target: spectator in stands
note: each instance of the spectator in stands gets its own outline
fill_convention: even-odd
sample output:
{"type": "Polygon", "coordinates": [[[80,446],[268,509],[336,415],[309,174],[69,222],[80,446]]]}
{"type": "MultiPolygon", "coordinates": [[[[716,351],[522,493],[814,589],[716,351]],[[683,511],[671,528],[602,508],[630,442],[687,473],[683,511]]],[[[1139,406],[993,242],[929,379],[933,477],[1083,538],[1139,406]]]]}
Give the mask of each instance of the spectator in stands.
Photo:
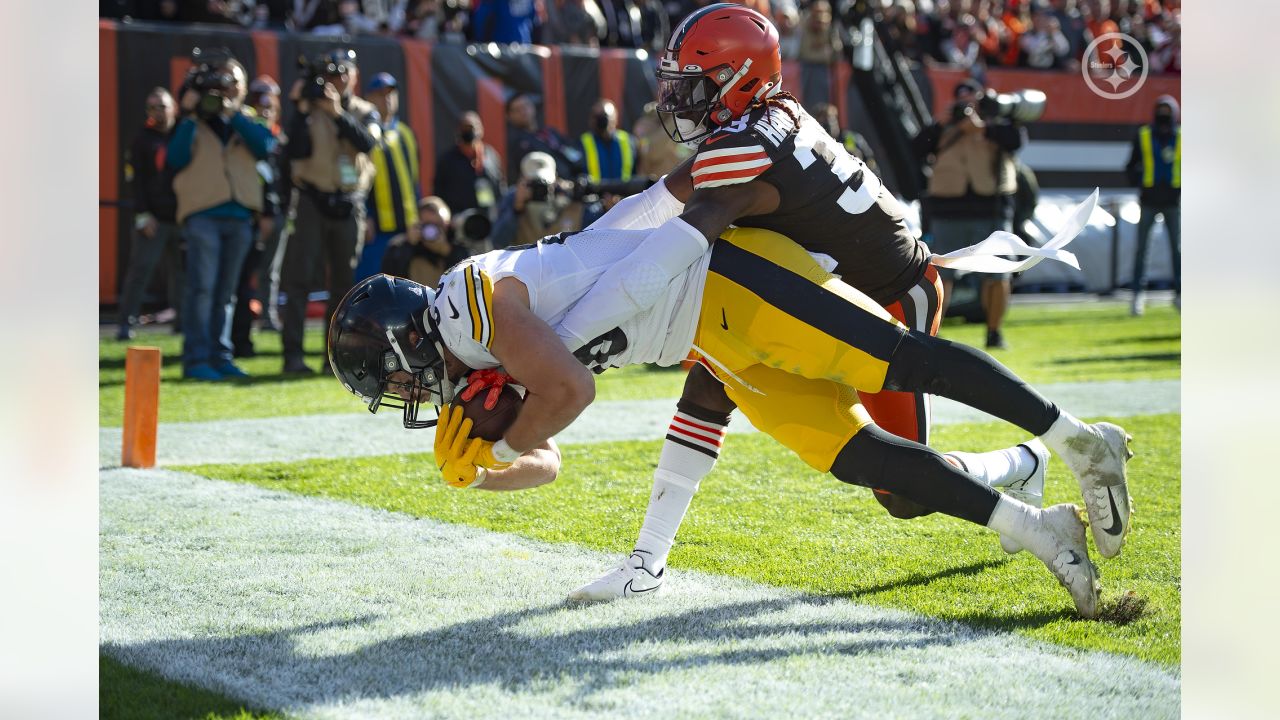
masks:
{"type": "Polygon", "coordinates": [[[606,22],[602,12],[594,0],[546,0],[547,22],[543,29],[542,42],[548,45],[574,45],[598,47],[606,32],[606,22]]]}
{"type": "Polygon", "coordinates": [[[381,271],[382,257],[392,236],[405,233],[417,220],[417,205],[420,194],[419,151],[417,140],[410,127],[398,119],[399,99],[396,79],[386,72],[376,74],[367,86],[366,97],[379,112],[382,141],[370,154],[375,170],[373,185],[367,204],[368,219],[364,246],[354,276],[356,282],[381,271]]]}
{"type": "Polygon", "coordinates": [[[607,99],[600,99],[590,108],[590,130],[580,136],[579,141],[588,177],[591,182],[598,183],[605,181],[626,181],[631,179],[636,165],[636,145],[630,134],[618,128],[618,112],[614,103],[607,99]]]}
{"type": "Polygon", "coordinates": [[[1126,169],[1130,181],[1139,188],[1140,217],[1137,230],[1137,247],[1132,285],[1134,292],[1131,309],[1133,316],[1143,315],[1145,307],[1146,260],[1150,234],[1157,216],[1162,217],[1169,238],[1176,306],[1180,311],[1180,212],[1181,138],[1178,103],[1172,96],[1164,95],[1157,100],[1152,124],[1142,126],[1134,139],[1126,169]]]}
{"type": "Polygon", "coordinates": [[[800,38],[800,14],[798,8],[793,0],[786,0],[773,4],[772,20],[779,33],[779,41],[781,57],[787,60],[795,59],[799,56],[800,38]]]}
{"type": "Polygon", "coordinates": [[[506,116],[509,127],[508,140],[507,177],[519,177],[520,161],[531,152],[538,151],[546,153],[555,159],[557,175],[563,178],[574,178],[581,170],[582,155],[577,147],[558,131],[549,127],[539,127],[537,109],[533,96],[526,93],[516,93],[506,103],[506,116]]]}
{"type": "Polygon", "coordinates": [[[662,126],[656,111],[657,102],[650,102],[645,105],[644,112],[633,125],[632,134],[637,146],[638,159],[636,174],[657,178],[670,172],[692,154],[692,150],[684,145],[673,141],[662,126]]]}
{"type": "Polygon", "coordinates": [[[1180,34],[1181,30],[1180,17],[1172,13],[1162,13],[1157,24],[1161,31],[1157,34],[1153,29],[1152,36],[1154,48],[1150,54],[1151,71],[1157,73],[1167,73],[1180,74],[1181,68],[1181,57],[1180,34]]]}
{"type": "Polygon", "coordinates": [[[978,30],[975,18],[969,15],[964,15],[952,32],[951,37],[942,41],[941,47],[942,53],[947,63],[969,71],[978,63],[981,49],[973,34],[978,30]]]}
{"type": "Polygon", "coordinates": [[[177,126],[167,148],[166,164],[175,173],[173,186],[177,201],[177,220],[182,223],[187,246],[186,296],[183,305],[184,348],[183,353],[184,377],[206,381],[247,375],[234,364],[230,333],[236,281],[252,240],[253,214],[262,210],[262,185],[255,165],[269,155],[277,144],[269,129],[256,122],[242,108],[248,85],[243,66],[228,56],[194,68],[182,90],[180,107],[186,116],[177,126]],[[201,91],[192,86],[200,77],[209,89],[201,91]]]}
{"type": "Polygon", "coordinates": [[[535,151],[525,156],[521,163],[519,180],[504,197],[491,238],[495,248],[535,242],[546,235],[581,229],[584,225],[582,204],[571,199],[572,184],[557,177],[555,161],[549,154],[535,151]]]}
{"type": "Polygon", "coordinates": [[[474,42],[518,43],[526,45],[532,43],[535,30],[538,23],[534,0],[474,0],[471,22],[474,42]]]}
{"type": "Polygon", "coordinates": [[[1023,36],[1031,29],[1032,25],[1028,3],[1023,0],[1010,0],[1006,4],[1000,19],[1005,28],[1007,40],[999,63],[1006,66],[1016,66],[1025,64],[1022,60],[1024,54],[1021,42],[1023,36]]]}
{"type": "Polygon", "coordinates": [[[146,120],[131,144],[126,161],[126,176],[131,186],[135,213],[134,230],[119,309],[118,340],[127,340],[133,337],[144,295],[160,258],[164,256],[168,283],[167,300],[176,311],[174,328],[180,327],[181,309],[184,273],[180,230],[176,223],[177,202],[172,185],[173,175],[165,166],[166,148],[173,134],[176,121],[176,108],[173,98],[165,88],[157,87],[150,92],[145,101],[146,120]]]}
{"type": "Polygon", "coordinates": [[[1069,62],[1070,43],[1062,32],[1057,18],[1046,9],[1038,7],[1032,10],[1032,29],[1020,37],[1020,45],[1024,54],[1025,64],[1029,67],[1039,69],[1065,68],[1069,62]]]}
{"type": "Polygon", "coordinates": [[[252,357],[257,354],[251,338],[254,299],[261,309],[264,327],[278,329],[277,300],[279,279],[273,277],[272,270],[282,228],[283,201],[282,189],[287,192],[287,186],[283,185],[280,171],[282,153],[285,142],[279,120],[280,114],[280,88],[270,76],[261,75],[250,84],[247,103],[254,112],[256,121],[270,129],[276,140],[276,147],[266,159],[257,166],[263,185],[263,207],[257,218],[253,242],[243,264],[238,282],[231,334],[234,358],[252,357]]]}
{"type": "Polygon", "coordinates": [[[843,49],[843,45],[838,28],[834,23],[831,5],[827,0],[815,0],[801,14],[798,59],[803,62],[827,65],[840,59],[843,49]]]}
{"type": "Polygon", "coordinates": [[[1088,27],[1086,20],[1078,8],[1076,0],[1051,0],[1052,13],[1069,45],[1068,55],[1072,59],[1078,60],[1083,54],[1084,49],[1093,39],[1088,27]]]}
{"type": "MultiPolygon", "coordinates": [[[[317,98],[303,97],[304,80],[298,79],[289,95],[296,111],[288,126],[287,156],[290,160],[294,195],[291,207],[292,231],[282,242],[280,269],[281,287],[288,299],[282,313],[283,372],[290,374],[310,374],[314,372],[304,361],[303,338],[308,292],[319,268],[327,276],[328,304],[325,317],[326,326],[339,302],[353,283],[352,276],[364,236],[365,202],[375,171],[369,155],[379,144],[381,135],[380,118],[375,106],[353,94],[359,78],[355,51],[336,48],[325,55],[323,94],[317,98]]],[[[328,371],[327,351],[322,371],[328,371]]]]}
{"type": "MultiPolygon", "coordinates": [[[[1010,230],[1016,179],[1013,155],[1024,143],[1023,130],[1007,122],[980,115],[978,102],[984,92],[982,86],[973,79],[957,85],[950,117],[944,123],[930,127],[919,140],[921,152],[925,154],[931,167],[927,192],[933,239],[929,244],[935,253],[947,253],[981,241],[996,229],[1010,230]]],[[[983,274],[980,295],[987,322],[987,348],[1005,348],[1002,325],[1011,289],[1008,275],[983,274]]],[[[944,311],[959,273],[943,269],[941,273],[945,288],[944,311]]]]}
{"type": "Polygon", "coordinates": [[[465,112],[459,119],[456,143],[438,157],[434,177],[436,193],[446,204],[455,216],[472,209],[480,209],[492,219],[505,186],[501,160],[496,150],[483,141],[485,127],[476,112],[465,112]]]}
{"type": "Polygon", "coordinates": [[[448,237],[452,218],[449,208],[439,197],[429,196],[419,201],[417,211],[418,221],[411,225],[407,232],[393,238],[383,258],[381,272],[413,280],[429,287],[434,287],[445,270],[467,257],[466,249],[452,243],[448,237]]]}

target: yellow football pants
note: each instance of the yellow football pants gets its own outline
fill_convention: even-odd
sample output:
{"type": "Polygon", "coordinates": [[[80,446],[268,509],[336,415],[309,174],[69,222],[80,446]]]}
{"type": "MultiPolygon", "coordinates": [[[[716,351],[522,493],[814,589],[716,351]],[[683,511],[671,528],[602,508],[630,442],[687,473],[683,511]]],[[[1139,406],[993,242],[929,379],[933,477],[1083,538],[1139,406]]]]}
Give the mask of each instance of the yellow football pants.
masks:
{"type": "Polygon", "coordinates": [[[755,427],[777,440],[817,470],[827,472],[840,451],[855,434],[873,421],[858,400],[856,390],[875,392],[882,390],[889,358],[907,329],[877,303],[821,268],[808,252],[786,237],[766,230],[741,228],[727,232],[715,243],[705,287],[694,348],[703,364],[724,383],[728,395],[755,427]]]}

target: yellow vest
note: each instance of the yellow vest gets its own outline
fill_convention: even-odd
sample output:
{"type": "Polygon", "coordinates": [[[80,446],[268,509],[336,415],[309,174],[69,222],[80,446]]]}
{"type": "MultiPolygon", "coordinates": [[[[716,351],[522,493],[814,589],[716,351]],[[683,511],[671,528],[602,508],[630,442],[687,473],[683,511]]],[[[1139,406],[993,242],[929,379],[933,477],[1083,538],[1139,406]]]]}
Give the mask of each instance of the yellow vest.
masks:
{"type": "MultiPolygon", "coordinates": [[[[1150,125],[1145,125],[1140,128],[1139,135],[1143,166],[1143,187],[1154,187],[1154,157],[1152,131],[1150,125]]],[[[1174,156],[1172,167],[1171,187],[1180,188],[1181,134],[1180,127],[1176,130],[1174,148],[1174,156]]]]}
{"type": "Polygon", "coordinates": [[[399,122],[394,129],[384,130],[382,142],[372,153],[372,160],[375,171],[373,186],[374,207],[377,213],[378,231],[387,232],[396,230],[395,203],[402,204],[406,227],[418,221],[415,188],[419,175],[417,142],[407,123],[399,122]],[[388,163],[394,168],[398,187],[393,189],[388,163]]]}
{"type": "MultiPolygon", "coordinates": [[[[309,185],[323,192],[355,192],[362,195],[367,194],[374,177],[375,171],[372,161],[366,153],[357,151],[351,143],[338,135],[336,120],[323,112],[314,109],[309,115],[308,126],[312,142],[312,151],[309,157],[292,161],[292,176],[296,186],[309,185]],[[342,186],[339,159],[344,157],[353,164],[358,179],[354,185],[342,186]]],[[[357,97],[351,97],[347,109],[359,121],[375,109],[369,102],[357,97]]]]}
{"type": "MultiPolygon", "coordinates": [[[[599,149],[595,137],[591,132],[583,133],[580,139],[583,147],[589,177],[593,182],[598,183],[602,181],[600,165],[599,149]]],[[[622,160],[622,170],[620,180],[626,181],[632,177],[634,157],[632,153],[632,144],[630,135],[626,131],[619,130],[615,133],[619,144],[622,160]]]]}
{"type": "Polygon", "coordinates": [[[261,179],[256,168],[256,160],[239,134],[233,131],[229,140],[225,145],[206,123],[197,120],[193,141],[191,162],[174,176],[173,187],[178,204],[177,219],[180,224],[191,214],[217,206],[232,200],[253,211],[261,211],[263,190],[261,179]]]}
{"type": "Polygon", "coordinates": [[[979,196],[1012,195],[1016,189],[1016,176],[1012,155],[1006,153],[980,133],[969,134],[964,133],[950,145],[946,144],[954,130],[944,134],[941,145],[944,149],[938,150],[929,183],[929,194],[934,197],[961,197],[970,189],[979,196]]]}

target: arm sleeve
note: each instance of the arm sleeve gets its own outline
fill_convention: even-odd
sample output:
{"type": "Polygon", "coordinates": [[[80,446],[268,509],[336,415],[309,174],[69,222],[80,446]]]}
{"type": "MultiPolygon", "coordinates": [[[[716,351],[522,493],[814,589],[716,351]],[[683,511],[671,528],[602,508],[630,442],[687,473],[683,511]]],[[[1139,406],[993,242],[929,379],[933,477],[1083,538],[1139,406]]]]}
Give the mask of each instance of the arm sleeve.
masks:
{"type": "Polygon", "coordinates": [[[773,164],[764,144],[750,131],[738,133],[724,132],[710,136],[699,149],[691,169],[691,174],[694,190],[749,182],[765,173],[773,164]]]}
{"type": "Polygon", "coordinates": [[[622,199],[602,216],[590,225],[588,229],[633,229],[654,228],[679,215],[685,206],[666,188],[665,175],[661,180],[642,192],[622,199]]]}
{"type": "Polygon", "coordinates": [[[312,150],[312,144],[308,121],[308,115],[300,112],[295,112],[290,121],[289,127],[286,133],[288,140],[286,144],[285,153],[288,159],[304,159],[310,157],[312,150]]]}
{"type": "Polygon", "coordinates": [[[180,122],[168,144],[166,156],[166,166],[175,172],[184,168],[191,162],[194,137],[196,126],[194,120],[187,118],[180,122]]]}
{"type": "Polygon", "coordinates": [[[380,120],[375,112],[364,118],[363,122],[359,121],[346,111],[335,117],[339,136],[349,141],[358,151],[366,153],[371,151],[378,145],[380,133],[378,129],[380,120]]]}
{"type": "Polygon", "coordinates": [[[266,159],[275,148],[276,140],[269,128],[255,121],[243,113],[237,113],[231,120],[230,124],[233,130],[239,134],[252,154],[258,159],[266,159]]]}
{"type": "Polygon", "coordinates": [[[674,278],[684,271],[707,251],[709,244],[703,234],[679,217],[675,217],[658,227],[645,238],[636,249],[605,271],[588,291],[567,313],[555,330],[571,351],[576,351],[589,341],[611,330],[630,317],[646,310],[655,304],[674,278]]]}

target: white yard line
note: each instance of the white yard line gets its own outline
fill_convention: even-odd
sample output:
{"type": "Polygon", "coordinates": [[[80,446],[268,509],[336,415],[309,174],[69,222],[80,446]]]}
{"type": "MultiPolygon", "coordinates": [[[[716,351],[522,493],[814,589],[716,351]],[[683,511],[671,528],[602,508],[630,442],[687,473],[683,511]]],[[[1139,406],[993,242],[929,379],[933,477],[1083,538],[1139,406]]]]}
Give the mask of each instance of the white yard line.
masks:
{"type": "MultiPolygon", "coordinates": [[[[247,463],[380,455],[430,450],[431,431],[406,431],[395,413],[387,412],[376,416],[364,413],[162,424],[157,437],[158,461],[161,465],[212,463],[247,463]]],[[[1177,412],[1180,408],[1180,382],[1176,380],[1050,384],[1040,388],[1045,395],[1078,416],[1124,416],[1177,412]]],[[[567,444],[662,438],[674,411],[675,399],[595,402],[576,422],[557,437],[558,443],[567,444]]],[[[933,420],[937,425],[992,420],[986,414],[944,399],[934,399],[933,420]]],[[[104,427],[100,431],[100,466],[120,465],[121,429],[104,427]]],[[[755,432],[748,421],[737,412],[729,432],[755,432]]]]}
{"type": "Polygon", "coordinates": [[[115,470],[101,471],[100,640],[104,652],[130,665],[229,694],[242,701],[307,717],[490,717],[494,718],[661,717],[805,717],[1164,718],[1179,714],[1180,677],[1177,671],[1111,653],[1077,651],[840,599],[826,599],[705,573],[678,572],[673,592],[657,599],[578,608],[561,604],[562,594],[617,560],[599,552],[161,470],[115,470]]]}

